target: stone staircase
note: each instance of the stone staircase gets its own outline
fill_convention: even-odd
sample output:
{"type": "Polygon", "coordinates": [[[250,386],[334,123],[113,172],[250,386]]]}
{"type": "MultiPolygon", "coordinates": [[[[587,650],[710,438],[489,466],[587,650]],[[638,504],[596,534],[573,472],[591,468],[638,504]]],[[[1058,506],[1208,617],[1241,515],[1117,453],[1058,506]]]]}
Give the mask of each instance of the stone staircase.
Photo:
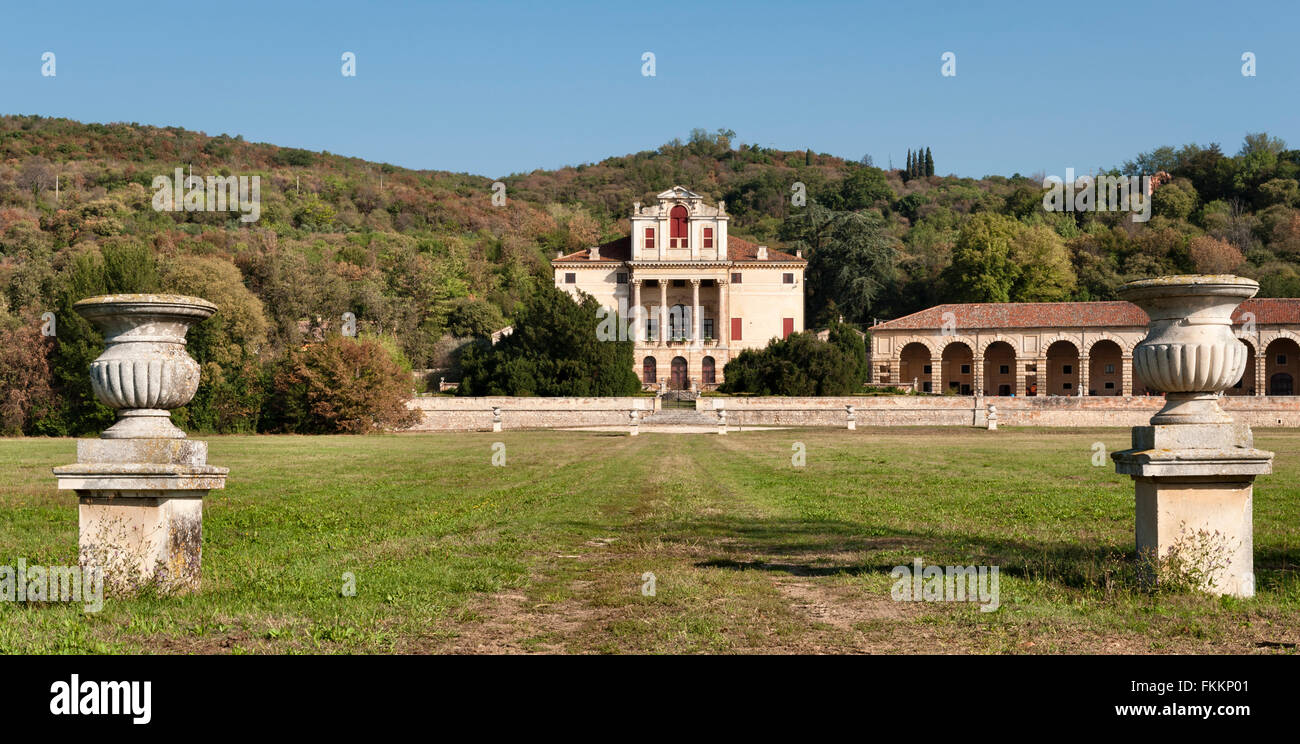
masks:
{"type": "Polygon", "coordinates": [[[643,416],[639,422],[643,425],[694,426],[716,426],[718,422],[715,413],[698,411],[686,408],[666,407],[659,411],[643,416]]]}

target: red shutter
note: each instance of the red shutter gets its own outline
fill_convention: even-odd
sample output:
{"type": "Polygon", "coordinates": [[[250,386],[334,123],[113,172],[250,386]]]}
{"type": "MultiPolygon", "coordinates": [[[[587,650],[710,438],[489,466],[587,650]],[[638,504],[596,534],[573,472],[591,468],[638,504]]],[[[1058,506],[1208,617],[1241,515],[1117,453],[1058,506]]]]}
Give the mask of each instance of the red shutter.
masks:
{"type": "Polygon", "coordinates": [[[742,340],[742,332],[743,318],[731,318],[731,341],[737,341],[742,340]]]}
{"type": "Polygon", "coordinates": [[[783,318],[783,338],[786,338],[794,332],[794,318],[783,318]]]}
{"type": "Polygon", "coordinates": [[[654,249],[654,228],[645,228],[645,247],[648,249],[654,249]]]}
{"type": "Polygon", "coordinates": [[[713,228],[709,227],[703,228],[703,248],[713,248],[713,228]]]}

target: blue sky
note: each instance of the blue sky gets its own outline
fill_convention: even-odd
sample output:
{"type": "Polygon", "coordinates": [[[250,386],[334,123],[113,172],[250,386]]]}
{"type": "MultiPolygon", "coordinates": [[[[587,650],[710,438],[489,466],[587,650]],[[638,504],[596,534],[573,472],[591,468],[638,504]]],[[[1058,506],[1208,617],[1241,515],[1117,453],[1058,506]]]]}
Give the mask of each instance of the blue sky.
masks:
{"type": "Polygon", "coordinates": [[[1216,141],[1234,153],[1247,131],[1267,131],[1300,148],[1300,51],[1294,43],[1300,9],[1288,2],[1044,3],[843,2],[648,3],[498,2],[484,3],[109,3],[7,4],[0,16],[0,112],[176,126],[422,168],[464,171],[495,177],[651,149],[696,127],[734,129],[740,142],[823,152],[901,166],[908,147],[931,146],[940,174],[1053,174],[1113,165],[1158,145],[1216,141]],[[41,77],[41,54],[56,53],[57,77],[41,77]],[[339,74],[345,50],[357,54],[357,77],[339,74]],[[941,77],[941,54],[957,56],[957,76],[941,77]],[[1256,54],[1257,77],[1242,77],[1241,55],[1256,54]],[[641,54],[656,54],[656,77],[643,77],[641,54]]]}

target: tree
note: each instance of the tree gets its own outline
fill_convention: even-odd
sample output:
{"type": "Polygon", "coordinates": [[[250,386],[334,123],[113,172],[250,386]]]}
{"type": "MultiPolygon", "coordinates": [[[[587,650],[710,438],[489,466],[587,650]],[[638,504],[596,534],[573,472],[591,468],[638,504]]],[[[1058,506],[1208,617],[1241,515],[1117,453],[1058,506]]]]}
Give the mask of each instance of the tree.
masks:
{"type": "Polygon", "coordinates": [[[0,315],[0,435],[15,435],[34,432],[34,423],[57,405],[57,399],[51,386],[51,376],[48,358],[54,339],[41,335],[40,324],[33,318],[20,319],[0,315]]]}
{"type": "Polygon", "coordinates": [[[815,202],[809,202],[808,208],[788,218],[782,225],[781,236],[792,248],[804,250],[809,261],[805,273],[807,284],[807,304],[812,317],[819,317],[832,301],[851,322],[864,322],[870,319],[871,309],[891,276],[894,257],[894,243],[881,216],[873,212],[832,211],[815,202]]]}
{"type": "Polygon", "coordinates": [[[1010,258],[1019,270],[1011,291],[1011,300],[1019,302],[1069,301],[1076,288],[1077,280],[1071,261],[1070,254],[1064,242],[1056,232],[1043,224],[1025,228],[1021,228],[1012,240],[1010,258]]]}
{"type": "MultiPolygon", "coordinates": [[[[784,339],[773,340],[766,348],[745,350],[725,366],[726,381],[719,389],[729,393],[747,393],[759,395],[820,396],[847,395],[860,391],[865,380],[866,366],[865,345],[861,349],[861,357],[857,357],[857,350],[840,331],[834,341],[821,341],[813,331],[792,334],[784,339]]],[[[847,328],[847,333],[857,338],[855,331],[847,328]]]]}
{"type": "Polygon", "coordinates": [[[892,201],[897,197],[890,187],[883,171],[870,167],[862,167],[851,170],[840,185],[840,203],[844,209],[856,210],[873,206],[878,200],[892,201]]]}
{"type": "Polygon", "coordinates": [[[925,152],[925,175],[928,177],[934,176],[935,172],[934,161],[929,147],[926,147],[925,152]]]}
{"type": "Polygon", "coordinates": [[[1241,252],[1234,246],[1224,241],[1208,236],[1202,236],[1192,240],[1189,245],[1188,250],[1197,272],[1204,274],[1218,274],[1229,273],[1241,265],[1245,260],[1241,252]]]}
{"type": "Polygon", "coordinates": [[[1008,302],[1020,271],[1011,256],[1011,244],[1019,232],[1019,223],[1005,216],[983,212],[975,215],[962,227],[953,251],[953,262],[945,272],[945,278],[955,300],[963,302],[1008,302]]]}
{"type": "Polygon", "coordinates": [[[618,333],[619,317],[604,310],[592,296],[583,294],[579,300],[550,284],[544,284],[531,296],[516,316],[512,333],[494,346],[479,344],[466,349],[461,359],[463,378],[458,392],[463,395],[579,396],[611,396],[630,395],[640,391],[640,383],[633,369],[633,343],[628,332],[618,333]],[[603,325],[614,332],[606,334],[598,333],[603,325]]]}
{"type": "Polygon", "coordinates": [[[404,428],[416,422],[417,414],[405,406],[412,393],[413,381],[409,371],[404,369],[380,341],[370,338],[355,338],[333,335],[324,341],[293,350],[275,368],[272,375],[272,395],[268,403],[267,430],[311,434],[342,433],[362,434],[404,428]]]}
{"type": "Polygon", "coordinates": [[[173,417],[179,426],[207,432],[230,433],[255,431],[265,393],[259,356],[268,335],[263,303],[245,287],[239,270],[226,260],[213,257],[179,256],[167,262],[163,271],[162,285],[168,291],[202,298],[217,304],[218,310],[214,315],[192,327],[187,334],[187,352],[200,364],[201,376],[198,391],[190,403],[174,412],[173,417]]]}

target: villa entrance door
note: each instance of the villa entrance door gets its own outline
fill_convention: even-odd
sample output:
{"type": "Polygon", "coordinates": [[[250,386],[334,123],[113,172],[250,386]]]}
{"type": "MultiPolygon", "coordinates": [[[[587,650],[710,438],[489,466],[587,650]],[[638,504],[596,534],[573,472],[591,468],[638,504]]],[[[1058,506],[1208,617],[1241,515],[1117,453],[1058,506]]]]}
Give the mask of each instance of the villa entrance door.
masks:
{"type": "Polygon", "coordinates": [[[687,363],[685,359],[679,356],[672,359],[671,364],[671,372],[670,385],[671,389],[680,390],[686,389],[688,385],[687,367],[687,363]]]}

